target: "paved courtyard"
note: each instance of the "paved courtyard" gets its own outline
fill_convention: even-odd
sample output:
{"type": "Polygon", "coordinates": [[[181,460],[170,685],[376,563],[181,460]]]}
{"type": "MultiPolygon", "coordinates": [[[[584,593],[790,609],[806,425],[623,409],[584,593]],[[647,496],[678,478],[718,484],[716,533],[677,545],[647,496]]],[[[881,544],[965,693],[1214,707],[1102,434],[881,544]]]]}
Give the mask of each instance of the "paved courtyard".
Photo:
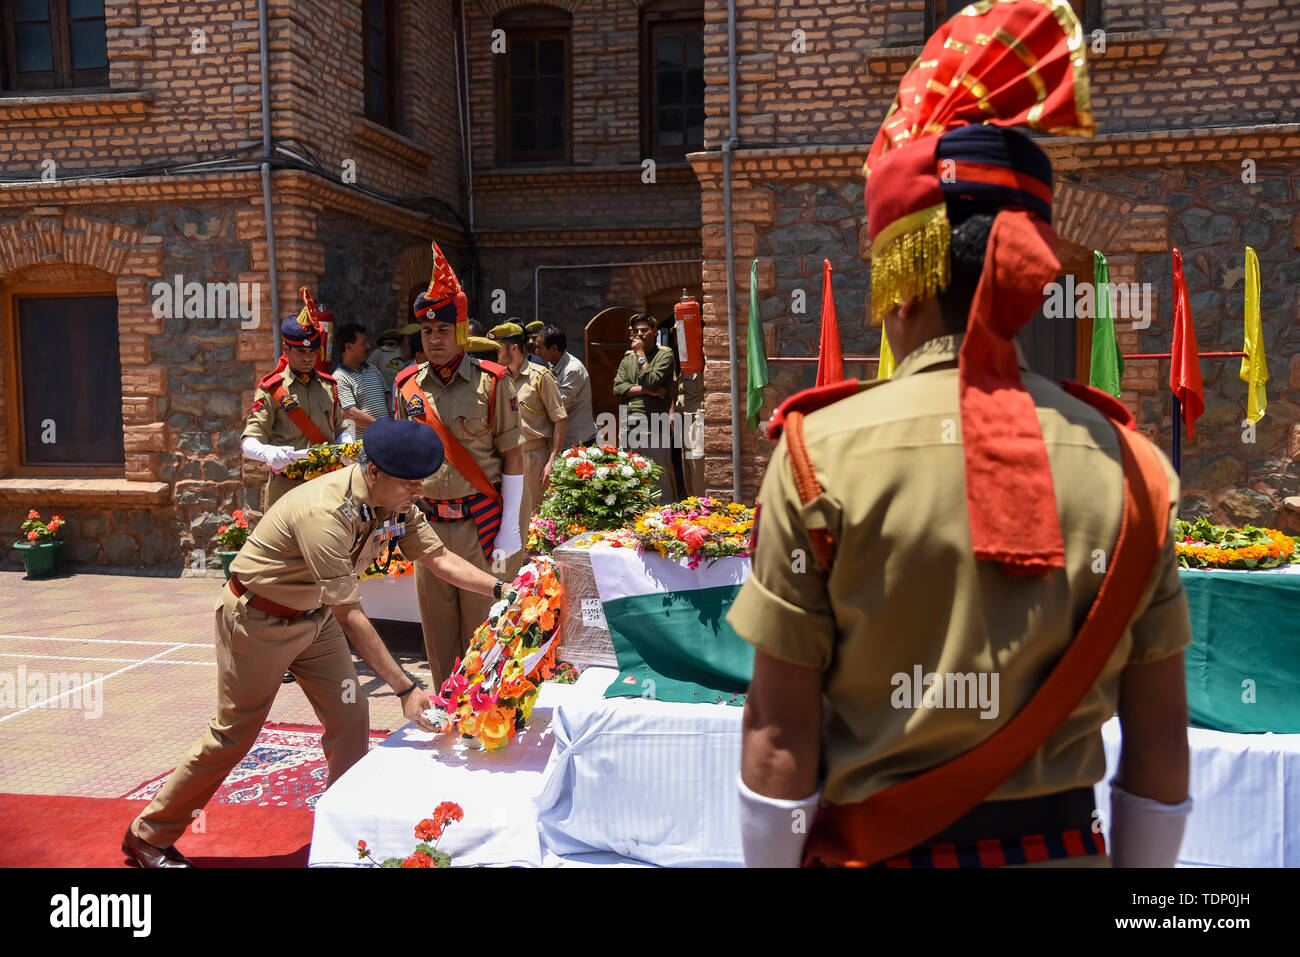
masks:
{"type": "MultiPolygon", "coordinates": [[[[216,678],[212,610],[223,583],[220,578],[167,578],[75,573],[42,580],[27,580],[22,572],[0,571],[0,681],[10,676],[16,700],[0,703],[0,792],[116,798],[175,766],[200,734],[215,707],[216,678]],[[51,705],[28,704],[26,691],[34,675],[47,682],[58,675],[59,689],[72,691],[51,705]]],[[[397,697],[354,656],[363,689],[369,697],[372,729],[394,730],[405,724],[397,697]]],[[[281,686],[269,722],[317,725],[318,720],[297,683],[281,686]]],[[[400,630],[403,641],[390,643],[400,664],[428,685],[428,664],[410,639],[410,624],[384,629],[385,639],[400,630]]]]}

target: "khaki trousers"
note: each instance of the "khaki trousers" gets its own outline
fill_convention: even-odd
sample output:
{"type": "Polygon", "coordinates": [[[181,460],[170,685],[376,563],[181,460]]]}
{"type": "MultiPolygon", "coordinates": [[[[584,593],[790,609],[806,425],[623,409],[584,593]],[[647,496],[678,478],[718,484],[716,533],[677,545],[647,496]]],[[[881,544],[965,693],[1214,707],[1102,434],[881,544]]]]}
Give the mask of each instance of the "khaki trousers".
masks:
{"type": "Polygon", "coordinates": [[[682,415],[683,433],[681,440],[683,475],[685,486],[680,497],[705,496],[706,486],[702,441],[704,424],[704,412],[687,412],[682,415]],[[693,439],[699,448],[691,447],[693,439]],[[691,457],[698,451],[698,457],[691,457]]]}
{"type": "MultiPolygon", "coordinates": [[[[421,563],[415,563],[415,579],[424,640],[434,689],[439,688],[444,680],[452,674],[456,658],[464,655],[476,628],[487,618],[489,609],[496,602],[491,594],[483,595],[461,589],[435,575],[421,563]]],[[[494,570],[482,550],[474,523],[470,520],[434,523],[434,530],[446,548],[477,567],[509,582],[522,566],[524,556],[522,551],[507,561],[504,568],[494,570]]]]}
{"type": "Polygon", "coordinates": [[[275,502],[289,491],[303,484],[305,480],[288,478],[271,472],[264,489],[262,510],[264,514],[275,502]]]}
{"type": "Polygon", "coordinates": [[[226,587],[215,607],[217,682],[217,712],[201,737],[132,827],[137,836],[156,847],[169,847],[184,833],[230,772],[249,752],[269,713],[286,669],[292,672],[325,729],[322,744],[329,768],[330,785],[368,752],[368,699],[360,688],[344,631],[328,608],[291,622],[247,606],[248,594],[239,599],[226,587]]]}
{"type": "Polygon", "coordinates": [[[540,505],[545,493],[545,488],[542,478],[546,464],[550,457],[550,445],[523,450],[523,471],[524,495],[521,505],[521,542],[527,543],[529,520],[540,505]]]}

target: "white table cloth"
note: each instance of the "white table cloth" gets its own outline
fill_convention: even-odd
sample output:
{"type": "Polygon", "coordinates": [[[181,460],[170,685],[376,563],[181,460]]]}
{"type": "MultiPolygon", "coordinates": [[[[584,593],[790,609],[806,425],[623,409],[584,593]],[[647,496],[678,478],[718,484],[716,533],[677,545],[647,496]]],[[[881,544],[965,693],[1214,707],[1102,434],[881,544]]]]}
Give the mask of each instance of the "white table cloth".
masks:
{"type": "Polygon", "coordinates": [[[388,577],[362,580],[360,584],[362,608],[368,618],[414,622],[421,622],[413,573],[395,579],[388,577]]]}
{"type": "MultiPolygon", "coordinates": [[[[376,747],[322,796],[316,807],[310,866],[357,865],[356,842],[364,838],[377,858],[407,856],[415,846],[413,826],[443,800],[456,801],[465,811],[465,820],[449,827],[440,845],[458,865],[587,866],[739,866],[742,862],[734,781],[739,766],[742,708],[601,697],[616,671],[592,667],[572,686],[544,683],[528,729],[503,750],[492,754],[463,747],[453,736],[434,736],[407,726],[376,747]]],[[[1189,728],[1191,793],[1195,803],[1178,861],[1181,866],[1262,867],[1300,866],[1300,735],[1246,735],[1189,728]]],[[[1109,784],[1117,766],[1120,737],[1117,719],[1103,726],[1108,771],[1094,792],[1108,834],[1109,784]]]]}
{"type": "MultiPolygon", "coordinates": [[[[1189,727],[1188,734],[1190,754],[1189,788],[1194,804],[1179,853],[1179,867],[1300,867],[1300,750],[1300,734],[1239,734],[1189,727]]],[[[1109,840],[1109,783],[1117,770],[1121,737],[1118,719],[1113,717],[1102,728],[1107,764],[1106,776],[1094,788],[1105,832],[1109,840]]]]}

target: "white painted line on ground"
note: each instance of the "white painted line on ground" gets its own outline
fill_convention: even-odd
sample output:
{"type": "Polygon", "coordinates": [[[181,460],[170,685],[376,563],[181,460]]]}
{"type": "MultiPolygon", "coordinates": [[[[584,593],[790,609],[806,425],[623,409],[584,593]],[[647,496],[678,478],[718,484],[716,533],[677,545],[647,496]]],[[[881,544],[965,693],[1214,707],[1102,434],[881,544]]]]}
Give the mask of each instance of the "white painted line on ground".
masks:
{"type": "MultiPolygon", "coordinates": [[[[134,662],[141,663],[149,659],[119,658],[109,658],[97,657],[15,653],[0,653],[0,658],[22,658],[30,661],[53,660],[97,662],[128,663],[134,662]]],[[[166,659],[151,662],[157,664],[201,664],[214,665],[215,661],[206,661],[206,662],[166,659]]],[[[176,649],[169,649],[160,654],[165,654],[176,649]]]]}
{"type": "Polygon", "coordinates": [[[0,715],[0,723],[16,718],[32,710],[47,708],[51,703],[71,694],[77,693],[82,689],[89,686],[97,681],[102,683],[113,677],[117,676],[138,667],[181,647],[181,645],[173,645],[149,658],[142,659],[95,680],[83,683],[37,705],[32,705],[9,714],[0,715]]]}
{"type": "Polygon", "coordinates": [[[182,643],[166,641],[156,641],[117,639],[34,636],[0,634],[0,640],[20,640],[77,642],[152,645],[175,647],[212,647],[212,643],[182,643]]]}

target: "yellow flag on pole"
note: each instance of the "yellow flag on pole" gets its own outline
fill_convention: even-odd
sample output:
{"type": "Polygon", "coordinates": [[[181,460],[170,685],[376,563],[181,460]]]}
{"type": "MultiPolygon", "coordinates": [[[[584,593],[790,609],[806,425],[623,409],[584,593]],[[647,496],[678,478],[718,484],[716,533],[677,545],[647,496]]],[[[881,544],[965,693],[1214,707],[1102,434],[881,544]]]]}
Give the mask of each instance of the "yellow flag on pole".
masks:
{"type": "Polygon", "coordinates": [[[877,379],[887,379],[891,378],[896,368],[896,363],[882,324],[881,334],[880,360],[878,366],[877,379]]]}
{"type": "Polygon", "coordinates": [[[1265,387],[1268,377],[1268,373],[1263,342],[1260,306],[1260,279],[1258,259],[1254,250],[1248,245],[1245,256],[1244,353],[1239,378],[1248,384],[1248,419],[1257,423],[1265,413],[1267,406],[1265,387]]]}

